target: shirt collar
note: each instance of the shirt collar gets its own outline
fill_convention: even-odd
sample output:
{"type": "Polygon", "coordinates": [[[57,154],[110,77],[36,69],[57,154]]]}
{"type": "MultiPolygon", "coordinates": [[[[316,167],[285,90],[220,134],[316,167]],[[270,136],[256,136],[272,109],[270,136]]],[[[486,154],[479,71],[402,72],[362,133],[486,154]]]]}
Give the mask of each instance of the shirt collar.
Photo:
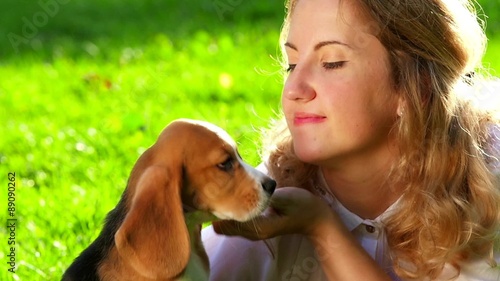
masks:
{"type": "Polygon", "coordinates": [[[342,221],[347,228],[352,231],[356,228],[362,224],[366,224],[376,226],[381,226],[384,224],[384,220],[395,210],[401,198],[398,199],[381,214],[377,218],[373,219],[363,219],[354,213],[350,211],[345,207],[337,200],[333,197],[333,208],[339,216],[342,221]]]}

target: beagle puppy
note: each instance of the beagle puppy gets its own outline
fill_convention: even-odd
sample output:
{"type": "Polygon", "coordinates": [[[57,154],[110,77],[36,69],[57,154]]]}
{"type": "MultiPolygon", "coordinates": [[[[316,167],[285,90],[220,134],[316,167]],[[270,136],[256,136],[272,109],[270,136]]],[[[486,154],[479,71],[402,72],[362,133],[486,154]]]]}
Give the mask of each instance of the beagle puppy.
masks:
{"type": "Polygon", "coordinates": [[[265,209],[276,186],[275,181],[245,163],[238,154],[235,142],[225,131],[208,122],[180,119],[171,123],[164,129],[155,143],[141,155],[133,168],[126,188],[117,206],[108,213],[103,229],[95,241],[78,256],[63,275],[62,281],[91,281],[132,280],[136,281],[157,280],[208,280],[209,274],[208,259],[200,238],[202,223],[220,219],[243,221],[251,220],[265,209]]]}

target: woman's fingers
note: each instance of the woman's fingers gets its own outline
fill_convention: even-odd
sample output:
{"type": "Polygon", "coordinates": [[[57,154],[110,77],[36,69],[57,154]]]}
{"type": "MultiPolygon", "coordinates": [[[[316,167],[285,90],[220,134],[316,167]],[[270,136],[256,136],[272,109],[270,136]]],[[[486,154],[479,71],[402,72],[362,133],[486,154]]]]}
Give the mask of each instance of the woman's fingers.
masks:
{"type": "Polygon", "coordinates": [[[257,217],[249,221],[245,222],[241,222],[229,220],[224,220],[215,222],[212,224],[214,229],[216,233],[232,236],[236,235],[241,236],[251,240],[260,240],[265,239],[276,236],[276,233],[279,229],[278,225],[280,220],[279,216],[271,209],[267,209],[264,213],[257,217]]]}
{"type": "Polygon", "coordinates": [[[291,187],[285,187],[276,190],[271,199],[270,206],[259,216],[247,222],[225,221],[214,222],[213,225],[215,231],[220,234],[242,236],[248,239],[255,240],[267,239],[279,235],[295,233],[305,233],[309,231],[317,216],[321,216],[324,209],[320,207],[326,204],[320,199],[308,191],[303,189],[291,187]]]}

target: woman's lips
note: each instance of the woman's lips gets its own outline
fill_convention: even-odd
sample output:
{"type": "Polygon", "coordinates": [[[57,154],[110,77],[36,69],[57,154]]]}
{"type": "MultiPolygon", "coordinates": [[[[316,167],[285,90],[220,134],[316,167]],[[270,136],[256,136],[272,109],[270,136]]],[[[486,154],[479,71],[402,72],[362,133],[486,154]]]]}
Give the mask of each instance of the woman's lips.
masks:
{"type": "Polygon", "coordinates": [[[326,118],[327,117],[314,114],[306,113],[296,113],[295,115],[294,113],[294,117],[293,122],[294,120],[294,125],[296,125],[315,124],[320,123],[326,120],[326,118]]]}

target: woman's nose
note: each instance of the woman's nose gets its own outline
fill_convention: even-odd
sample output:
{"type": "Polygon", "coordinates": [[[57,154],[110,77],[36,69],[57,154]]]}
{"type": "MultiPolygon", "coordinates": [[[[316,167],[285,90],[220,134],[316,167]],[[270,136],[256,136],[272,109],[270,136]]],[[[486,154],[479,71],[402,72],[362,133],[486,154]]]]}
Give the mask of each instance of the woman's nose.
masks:
{"type": "Polygon", "coordinates": [[[313,99],[316,97],[316,93],[312,84],[311,72],[305,68],[301,68],[296,66],[294,70],[289,73],[284,85],[283,92],[283,98],[290,100],[299,101],[308,101],[313,99]]]}

